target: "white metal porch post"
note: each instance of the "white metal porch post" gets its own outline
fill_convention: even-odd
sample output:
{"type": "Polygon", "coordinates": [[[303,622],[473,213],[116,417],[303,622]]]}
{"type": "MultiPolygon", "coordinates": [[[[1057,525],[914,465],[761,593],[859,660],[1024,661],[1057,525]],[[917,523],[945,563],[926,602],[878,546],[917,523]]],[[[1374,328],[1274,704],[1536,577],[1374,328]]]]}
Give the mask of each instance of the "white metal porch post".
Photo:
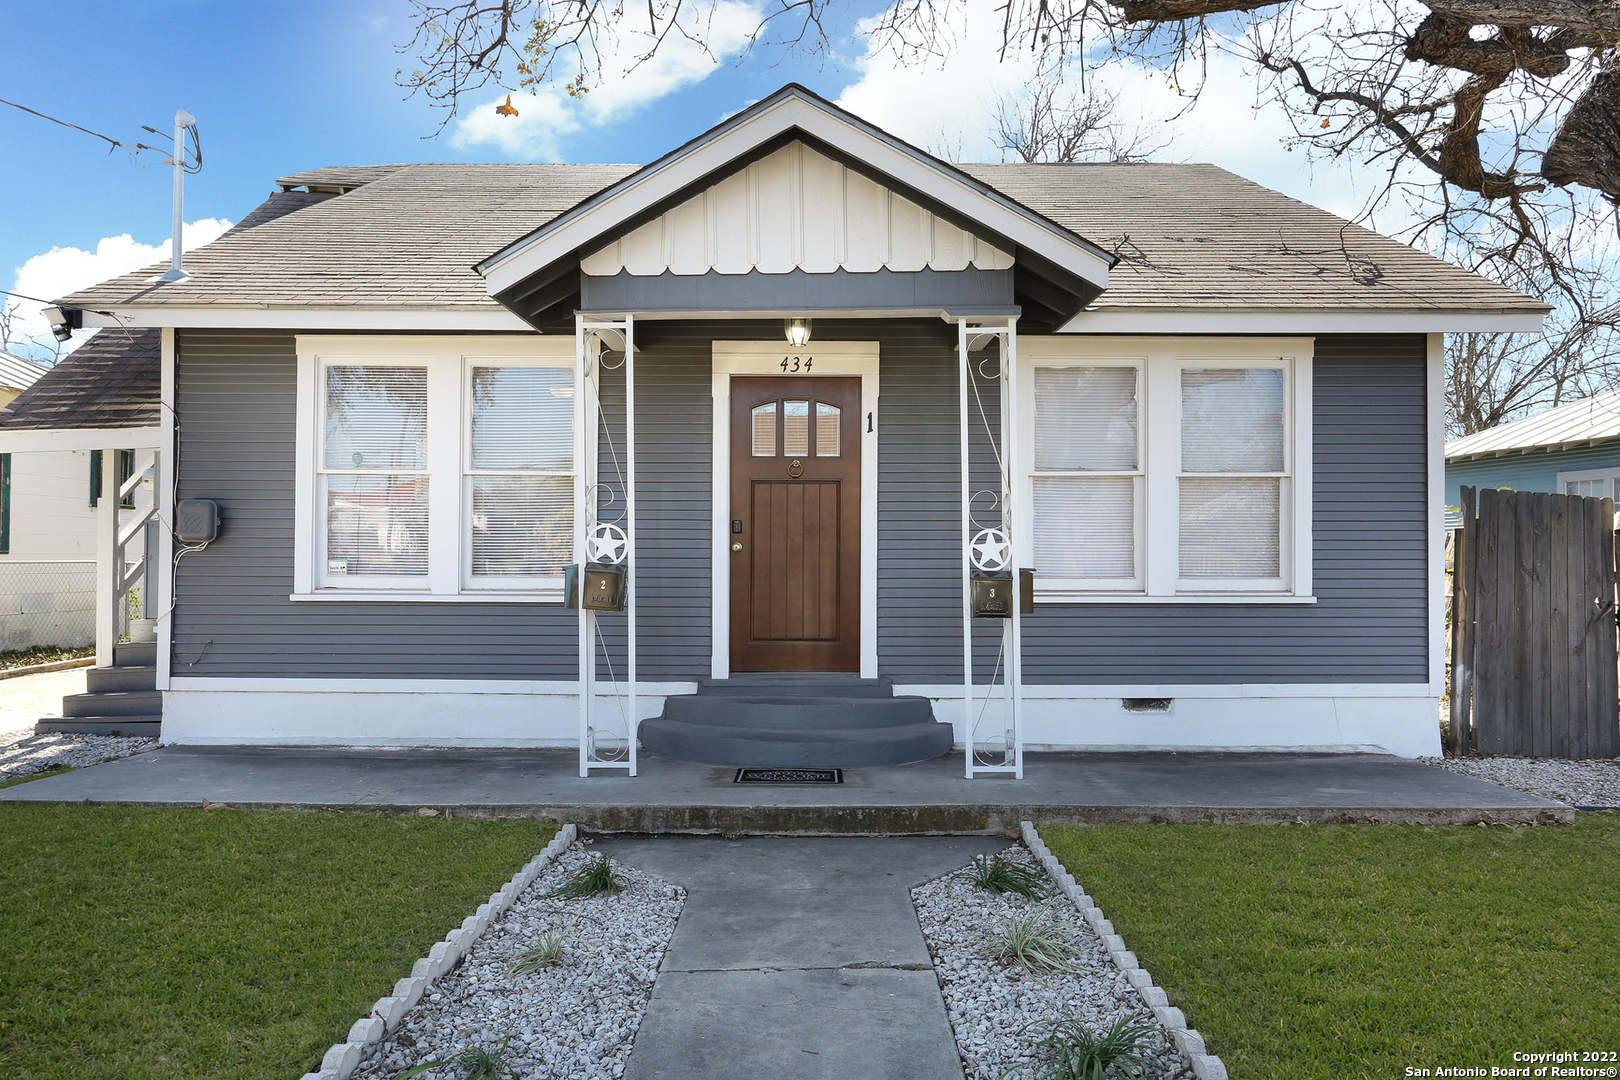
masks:
{"type": "Polygon", "coordinates": [[[592,636],[592,614],[583,604],[585,581],[584,567],[587,562],[589,522],[588,501],[593,488],[594,463],[588,455],[589,441],[587,424],[595,421],[595,409],[589,404],[588,353],[594,342],[588,341],[583,315],[576,314],[576,347],[574,411],[574,453],[576,468],[574,531],[575,535],[574,554],[576,573],[574,602],[578,608],[579,684],[578,722],[579,773],[582,778],[589,775],[592,700],[594,689],[594,642],[592,636]]]}
{"type": "Polygon", "coordinates": [[[973,691],[974,685],[973,656],[973,620],[971,600],[971,571],[969,543],[971,539],[971,492],[969,426],[969,364],[966,320],[958,320],[960,477],[961,481],[961,532],[960,536],[964,671],[963,676],[963,711],[965,758],[965,776],[970,779],[974,776],[973,691]]]}
{"type": "Polygon", "coordinates": [[[636,776],[638,763],[637,734],[639,721],[637,679],[637,580],[635,550],[637,545],[636,496],[635,354],[633,315],[626,314],[623,327],[625,342],[625,393],[626,461],[625,491],[626,507],[626,594],[627,704],[626,725],[629,776],[636,776]]]}
{"type": "Polygon", "coordinates": [[[95,633],[96,665],[104,668],[113,664],[114,647],[118,639],[118,609],[123,583],[122,550],[119,540],[119,486],[117,478],[118,451],[105,449],[101,454],[101,463],[95,520],[96,582],[95,591],[96,629],[95,633]]]}
{"type": "Polygon", "coordinates": [[[1013,774],[1016,779],[1023,779],[1022,688],[1021,594],[1022,577],[1019,567],[1020,540],[1014,513],[1014,498],[1018,490],[1017,429],[1018,381],[1016,321],[1009,318],[1005,334],[1000,337],[1002,418],[1000,440],[1004,468],[1003,477],[1002,525],[1009,539],[1012,574],[1010,635],[1005,675],[1010,688],[1006,726],[1011,738],[1013,751],[1013,774]]]}

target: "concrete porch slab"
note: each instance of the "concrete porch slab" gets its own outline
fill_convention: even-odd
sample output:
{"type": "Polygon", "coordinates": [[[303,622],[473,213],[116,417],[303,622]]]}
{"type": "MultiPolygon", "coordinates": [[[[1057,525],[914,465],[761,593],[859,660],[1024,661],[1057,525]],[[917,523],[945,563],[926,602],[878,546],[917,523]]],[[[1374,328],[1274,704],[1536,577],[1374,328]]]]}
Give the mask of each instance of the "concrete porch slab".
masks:
{"type": "Polygon", "coordinates": [[[241,808],[415,812],[424,806],[459,816],[561,820],[602,832],[799,834],[998,833],[1016,829],[1018,821],[1084,824],[1147,822],[1245,824],[1339,822],[1442,824],[1572,824],[1574,811],[1566,805],[1392,756],[1366,754],[1072,753],[1029,754],[1023,782],[999,777],[965,780],[957,753],[913,765],[849,771],[838,786],[734,785],[734,771],[644,755],[636,779],[614,771],[578,778],[576,752],[568,750],[379,749],[172,746],[124,760],[0,790],[3,801],[200,806],[205,800],[241,808]]]}

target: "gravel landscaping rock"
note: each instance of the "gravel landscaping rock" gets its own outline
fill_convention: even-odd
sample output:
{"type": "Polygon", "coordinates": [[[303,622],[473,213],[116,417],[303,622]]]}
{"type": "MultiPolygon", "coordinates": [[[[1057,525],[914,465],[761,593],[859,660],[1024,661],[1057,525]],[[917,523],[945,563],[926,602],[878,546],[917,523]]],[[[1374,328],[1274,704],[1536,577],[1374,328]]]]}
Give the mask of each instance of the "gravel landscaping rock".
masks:
{"type": "Polygon", "coordinates": [[[0,733],[0,780],[17,778],[64,767],[81,768],[138,754],[158,747],[159,740],[145,737],[65,734],[35,734],[29,729],[0,733]]]}
{"type": "Polygon", "coordinates": [[[1513,757],[1492,757],[1488,758],[1423,758],[1425,763],[1454,772],[1577,806],[1620,807],[1620,761],[1609,759],[1566,760],[1513,757]]]}
{"type": "MultiPolygon", "coordinates": [[[[460,965],[433,984],[355,1075],[367,1078],[387,1078],[425,1061],[454,1058],[460,1050],[477,1044],[492,1053],[507,1039],[505,1062],[515,1077],[563,1077],[602,1080],[621,1076],[666,948],[685,900],[685,890],[615,861],[615,876],[626,886],[620,894],[577,900],[549,899],[571,873],[595,856],[584,842],[574,844],[549,865],[475,943],[460,965]],[[508,963],[548,931],[567,931],[561,962],[521,977],[507,975],[508,963]]],[[[461,1075],[447,1066],[425,1074],[438,1080],[461,1075]]]]}
{"type": "MultiPolygon", "coordinates": [[[[1044,900],[989,893],[974,886],[962,871],[912,889],[912,897],[940,982],[967,1080],[999,1080],[1013,1070],[1013,1077],[1032,1078],[1041,1075],[1036,1044],[1044,1035],[1047,1022],[1073,1018],[1100,1032],[1123,1015],[1138,1023],[1155,1024],[1150,1005],[1111,960],[1103,943],[1057,890],[1044,900]],[[1072,958],[1084,969],[1076,974],[1034,975],[992,956],[992,932],[1011,915],[1026,914],[1045,905],[1067,930],[1072,958]]],[[[1143,1076],[1159,1080],[1185,1080],[1193,1075],[1191,1063],[1167,1038],[1159,1038],[1143,1076]]],[[[1020,845],[1004,851],[1001,857],[1044,874],[1042,868],[1020,845]]]]}

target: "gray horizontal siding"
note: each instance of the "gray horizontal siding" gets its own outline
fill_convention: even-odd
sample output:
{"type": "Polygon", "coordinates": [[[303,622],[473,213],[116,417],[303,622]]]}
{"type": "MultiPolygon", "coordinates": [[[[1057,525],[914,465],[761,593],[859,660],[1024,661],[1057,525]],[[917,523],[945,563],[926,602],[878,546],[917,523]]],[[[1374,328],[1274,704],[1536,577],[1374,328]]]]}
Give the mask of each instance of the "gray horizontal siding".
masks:
{"type": "Polygon", "coordinates": [[[1025,623],[1025,680],[1038,683],[1426,682],[1427,678],[1426,566],[1425,343],[1423,336],[1324,336],[1316,339],[1313,418],[1313,553],[1314,605],[1041,605],[1025,623]]]}
{"type": "MultiPolygon", "coordinates": [[[[1026,623],[1025,677],[1038,683],[1423,681],[1426,677],[1423,341],[1421,337],[1320,337],[1315,372],[1315,606],[1043,605],[1026,623]]],[[[180,676],[566,679],[575,677],[576,623],[573,613],[549,605],[292,603],[294,359],[292,334],[183,331],[179,346],[180,496],[220,499],[226,531],[209,550],[180,561],[173,672],[180,676]]],[[[880,339],[878,642],[880,673],[908,681],[955,681],[961,677],[957,375],[954,330],[935,320],[883,323],[816,323],[816,339],[880,339]]],[[[711,439],[710,342],[717,338],[772,339],[781,325],[770,323],[649,323],[638,327],[638,407],[640,667],[644,679],[692,679],[708,674],[710,646],[711,439]]],[[[622,375],[606,372],[602,400],[616,432],[623,416],[622,375]]],[[[994,624],[981,623],[975,665],[985,678],[996,661],[994,624]]],[[[993,458],[977,433],[975,489],[997,487],[993,458]]],[[[603,619],[616,670],[622,677],[622,617],[603,619]]],[[[993,383],[980,383],[992,421],[998,410],[993,383]]],[[[604,448],[602,477],[614,476],[604,448]]]]}
{"type": "MultiPolygon", "coordinates": [[[[182,559],[178,568],[173,671],[178,676],[482,679],[571,679],[577,676],[577,615],[558,606],[537,604],[290,602],[293,580],[295,359],[293,334],[183,331],[178,346],[179,497],[211,497],[222,503],[223,535],[205,551],[182,559]]],[[[689,352],[667,360],[645,351],[638,385],[642,535],[639,672],[648,679],[691,679],[708,671],[709,377],[706,345],[697,364],[689,352]]],[[[622,422],[622,380],[614,392],[611,381],[606,396],[616,424],[622,422]]],[[[622,615],[604,618],[604,635],[622,642],[622,615]]],[[[614,662],[622,677],[622,650],[614,649],[614,662]]]]}

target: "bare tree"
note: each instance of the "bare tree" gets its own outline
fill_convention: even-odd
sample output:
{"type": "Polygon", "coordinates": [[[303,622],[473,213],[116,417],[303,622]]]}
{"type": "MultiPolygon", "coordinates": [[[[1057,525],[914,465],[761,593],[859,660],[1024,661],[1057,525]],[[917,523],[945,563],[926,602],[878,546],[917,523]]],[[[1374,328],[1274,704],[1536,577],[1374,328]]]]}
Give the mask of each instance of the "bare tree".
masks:
{"type": "Polygon", "coordinates": [[[12,352],[48,366],[54,366],[61,357],[61,344],[52,337],[48,340],[25,333],[20,305],[9,302],[0,302],[0,350],[12,352]]]}
{"type": "Polygon", "coordinates": [[[1094,87],[1088,92],[1076,92],[1058,79],[1041,79],[1032,84],[1026,94],[1000,97],[994,118],[995,138],[1004,158],[1010,157],[1025,162],[1119,162],[1142,161],[1165,149],[1166,142],[1154,142],[1145,128],[1123,122],[1117,94],[1094,87]]]}

